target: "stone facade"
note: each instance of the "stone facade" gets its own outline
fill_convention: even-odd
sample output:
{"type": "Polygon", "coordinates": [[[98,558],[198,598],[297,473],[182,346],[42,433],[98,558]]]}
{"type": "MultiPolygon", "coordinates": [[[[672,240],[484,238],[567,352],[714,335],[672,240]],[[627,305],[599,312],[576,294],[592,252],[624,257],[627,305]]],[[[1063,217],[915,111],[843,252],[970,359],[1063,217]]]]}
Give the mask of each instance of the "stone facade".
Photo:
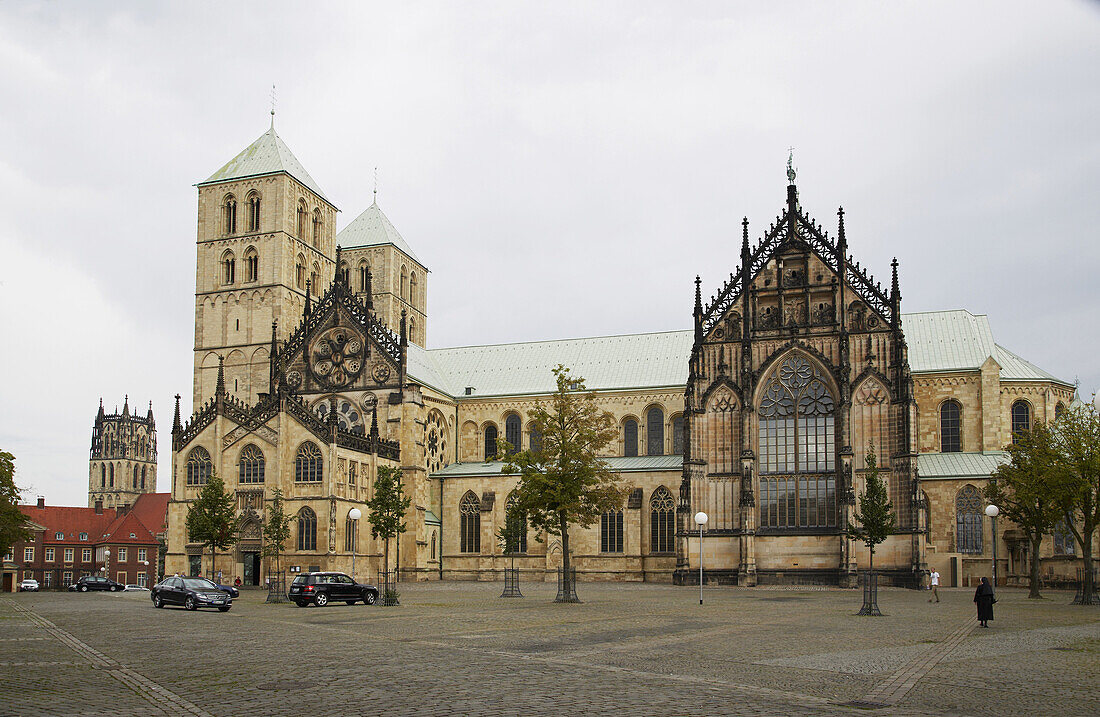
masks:
{"type": "MultiPolygon", "coordinates": [[[[549,369],[558,362],[571,364],[619,426],[619,437],[602,451],[632,489],[622,511],[570,532],[574,563],[584,578],[691,582],[698,579],[699,532],[690,518],[700,509],[709,515],[702,542],[705,580],[750,585],[773,582],[819,582],[852,585],[870,557],[864,547],[842,535],[864,483],[866,453],[873,447],[899,517],[899,530],[876,550],[875,564],[896,584],[918,585],[925,570],[959,559],[961,580],[990,566],[988,553],[959,553],[952,536],[956,496],[965,485],[982,486],[1012,432],[1018,402],[1027,402],[1029,420],[1046,420],[1073,398],[1073,388],[981,338],[976,359],[953,363],[937,353],[936,321],[981,328],[985,318],[955,311],[902,317],[897,263],[885,289],[849,253],[841,213],[836,241],[802,211],[792,177],[785,212],[752,249],[744,225],[740,267],[705,307],[698,286],[693,331],[506,346],[427,350],[427,271],[374,203],[337,236],[334,231],[335,210],[295,161],[260,173],[223,171],[200,185],[193,417],[174,421],[168,571],[210,570],[186,536],[183,520],[207,470],[216,471],[238,497],[241,521],[239,542],[214,568],[259,584],[272,566],[260,558],[259,528],[275,487],[283,489],[289,514],[314,516],[317,542],[300,543],[295,522],[285,564],[295,568],[350,570],[353,554],[361,577],[381,569],[382,546],[361,521],[359,540],[348,542],[348,511],[368,500],[379,465],[399,466],[412,503],[405,532],[390,551],[406,579],[495,579],[510,562],[496,539],[517,480],[491,461],[497,437],[528,448],[531,409],[551,394],[549,369]],[[921,459],[946,450],[968,457],[979,469],[923,476],[921,459]],[[250,233],[225,223],[229,196],[237,199],[238,210],[262,192],[258,228],[250,233]],[[941,411],[948,400],[959,406],[957,446],[943,443],[941,411]],[[316,240],[299,232],[300,207],[320,222],[316,240]],[[303,449],[318,460],[319,473],[302,481],[303,449]]],[[[532,532],[516,562],[528,579],[553,579],[561,560],[560,541],[532,532]]],[[[998,525],[1006,568],[1011,572],[1012,527],[998,525]]]]}
{"type": "Polygon", "coordinates": [[[89,461],[88,506],[92,507],[98,502],[109,508],[133,505],[142,494],[157,492],[157,455],[156,432],[151,403],[146,417],[131,415],[127,396],[122,413],[106,414],[101,400],[99,410],[94,422],[89,461]]]}

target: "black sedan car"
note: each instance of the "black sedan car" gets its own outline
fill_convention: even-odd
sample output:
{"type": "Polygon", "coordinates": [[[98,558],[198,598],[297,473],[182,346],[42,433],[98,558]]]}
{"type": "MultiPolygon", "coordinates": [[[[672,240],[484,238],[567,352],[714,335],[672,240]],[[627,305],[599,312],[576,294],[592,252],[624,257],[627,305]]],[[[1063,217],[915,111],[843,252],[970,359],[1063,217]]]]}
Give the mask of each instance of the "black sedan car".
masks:
{"type": "Polygon", "coordinates": [[[74,583],[67,588],[71,591],[87,592],[93,590],[117,592],[125,589],[125,585],[101,576],[82,576],[74,583]]]}
{"type": "Polygon", "coordinates": [[[378,601],[379,590],[374,586],[356,583],[350,576],[337,572],[316,572],[296,576],[288,591],[288,597],[300,607],[305,607],[311,603],[321,608],[331,601],[343,601],[350,605],[360,601],[367,605],[373,605],[378,601]]]}
{"type": "Polygon", "coordinates": [[[188,610],[195,610],[201,607],[215,607],[222,612],[226,612],[232,607],[232,599],[228,593],[219,589],[212,581],[199,577],[169,577],[151,589],[151,597],[154,607],[161,608],[167,605],[181,605],[188,610]]]}

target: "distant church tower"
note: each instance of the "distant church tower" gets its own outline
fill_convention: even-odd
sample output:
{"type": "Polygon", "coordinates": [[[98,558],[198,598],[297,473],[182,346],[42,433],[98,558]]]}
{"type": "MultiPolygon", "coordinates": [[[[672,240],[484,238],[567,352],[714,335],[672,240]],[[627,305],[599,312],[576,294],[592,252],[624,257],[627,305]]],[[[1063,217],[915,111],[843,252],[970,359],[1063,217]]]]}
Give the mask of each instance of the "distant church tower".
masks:
{"type": "Polygon", "coordinates": [[[303,314],[307,289],[315,300],[331,282],[334,274],[336,208],[274,130],[273,122],[269,130],[198,186],[198,220],[193,404],[195,409],[215,393],[219,361],[223,359],[226,392],[252,405],[260,394],[269,392],[269,362],[273,320],[278,322],[276,339],[283,341],[297,326],[303,314]]]}
{"type": "Polygon", "coordinates": [[[127,397],[121,414],[106,414],[101,399],[93,430],[90,454],[88,505],[92,508],[97,500],[102,500],[104,506],[114,508],[125,504],[133,505],[141,494],[156,492],[157,457],[156,432],[151,403],[145,418],[130,414],[127,397]]]}

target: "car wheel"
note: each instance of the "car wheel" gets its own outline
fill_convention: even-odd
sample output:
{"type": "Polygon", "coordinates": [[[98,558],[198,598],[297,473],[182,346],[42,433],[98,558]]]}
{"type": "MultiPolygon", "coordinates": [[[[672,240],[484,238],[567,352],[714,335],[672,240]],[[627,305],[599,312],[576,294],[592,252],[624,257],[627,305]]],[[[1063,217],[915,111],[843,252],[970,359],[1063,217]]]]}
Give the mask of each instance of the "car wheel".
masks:
{"type": "Polygon", "coordinates": [[[365,605],[371,605],[375,604],[377,597],[374,592],[367,592],[364,597],[363,601],[365,605]]]}
{"type": "Polygon", "coordinates": [[[325,606],[328,602],[328,598],[327,594],[323,593],[319,593],[315,598],[315,604],[319,607],[325,606]]]}
{"type": "Polygon", "coordinates": [[[162,597],[158,594],[153,596],[152,601],[155,608],[163,608],[164,605],[162,597]]]}
{"type": "Polygon", "coordinates": [[[193,611],[197,609],[197,602],[193,596],[188,596],[185,600],[184,605],[185,609],[193,611]]]}
{"type": "Polygon", "coordinates": [[[111,586],[110,589],[111,592],[116,592],[119,590],[118,586],[111,586]]]}
{"type": "Polygon", "coordinates": [[[296,605],[300,608],[304,608],[308,606],[308,603],[303,601],[294,601],[296,605]]]}
{"type": "Polygon", "coordinates": [[[88,586],[86,585],[82,585],[79,587],[79,591],[83,592],[87,592],[88,590],[88,586]]]}
{"type": "Polygon", "coordinates": [[[218,607],[219,611],[224,613],[225,612],[229,611],[231,606],[222,606],[218,607]]]}

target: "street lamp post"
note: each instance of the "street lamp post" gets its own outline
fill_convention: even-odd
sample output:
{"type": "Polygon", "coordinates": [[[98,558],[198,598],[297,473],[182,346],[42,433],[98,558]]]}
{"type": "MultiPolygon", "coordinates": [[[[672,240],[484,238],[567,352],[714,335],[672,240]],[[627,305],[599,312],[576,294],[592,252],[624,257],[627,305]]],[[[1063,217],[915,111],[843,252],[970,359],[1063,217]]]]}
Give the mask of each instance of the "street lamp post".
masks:
{"type": "Polygon", "coordinates": [[[353,535],[352,538],[353,553],[352,574],[352,579],[355,580],[355,562],[357,550],[357,530],[358,522],[362,516],[362,512],[357,508],[352,508],[349,512],[348,517],[352,522],[353,535]]]}
{"type": "Polygon", "coordinates": [[[699,528],[699,584],[700,596],[699,601],[701,606],[703,603],[703,526],[708,522],[708,515],[704,512],[700,511],[695,514],[694,519],[699,528]]]}
{"type": "MultiPolygon", "coordinates": [[[[145,569],[145,581],[146,585],[142,585],[142,587],[146,587],[149,581],[148,572],[148,567],[149,563],[147,559],[141,562],[141,563],[145,569]]],[[[156,584],[154,580],[154,585],[156,584]]]]}
{"type": "Polygon", "coordinates": [[[105,564],[103,569],[104,571],[104,577],[109,580],[109,560],[111,553],[110,548],[105,548],[104,554],[105,556],[105,564]]]}
{"type": "Polygon", "coordinates": [[[997,547],[996,524],[996,518],[999,513],[999,507],[993,504],[989,504],[985,509],[985,514],[991,518],[992,536],[992,584],[995,589],[997,586],[997,547]]]}

